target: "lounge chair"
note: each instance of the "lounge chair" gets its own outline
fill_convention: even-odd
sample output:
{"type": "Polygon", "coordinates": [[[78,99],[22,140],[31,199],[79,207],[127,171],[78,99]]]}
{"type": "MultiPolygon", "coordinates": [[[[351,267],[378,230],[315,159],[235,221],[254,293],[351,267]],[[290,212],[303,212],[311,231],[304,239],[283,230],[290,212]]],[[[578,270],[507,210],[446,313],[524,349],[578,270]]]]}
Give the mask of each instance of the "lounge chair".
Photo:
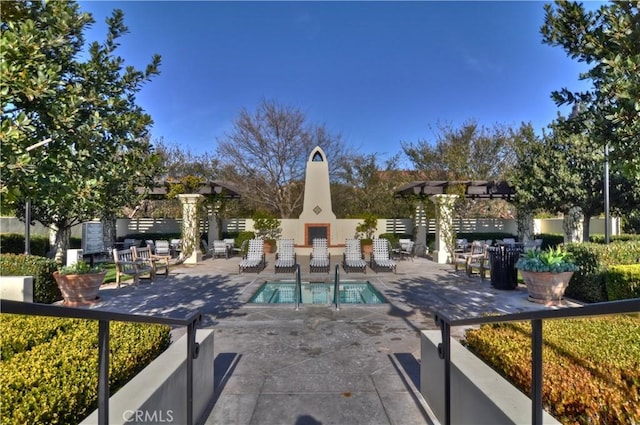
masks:
{"type": "Polygon", "coordinates": [[[351,271],[361,272],[366,273],[366,261],[364,260],[364,256],[361,249],[361,243],[359,239],[345,239],[345,251],[343,255],[343,269],[348,273],[351,271]]]}
{"type": "Polygon", "coordinates": [[[282,239],[277,241],[277,250],[275,264],[275,273],[283,272],[284,273],[289,272],[293,272],[295,268],[296,260],[296,254],[294,250],[294,239],[282,239]]]}
{"type": "Polygon", "coordinates": [[[377,238],[373,240],[373,250],[371,256],[371,261],[370,266],[376,273],[381,270],[386,270],[396,272],[396,263],[390,258],[390,254],[391,250],[389,240],[381,238],[377,238]]]}
{"type": "Polygon", "coordinates": [[[312,251],[310,255],[310,272],[322,272],[329,273],[330,269],[330,254],[328,248],[328,243],[326,238],[314,238],[312,244],[312,251]]]}
{"type": "Polygon", "coordinates": [[[223,240],[227,245],[228,251],[229,249],[230,256],[234,256],[236,254],[242,254],[242,249],[238,247],[235,246],[235,240],[232,238],[223,239],[223,240]]]}
{"type": "Polygon", "coordinates": [[[264,252],[264,241],[261,239],[251,239],[249,242],[249,246],[246,254],[242,261],[239,264],[239,274],[246,270],[253,271],[258,273],[264,269],[266,265],[266,262],[264,252]]]}

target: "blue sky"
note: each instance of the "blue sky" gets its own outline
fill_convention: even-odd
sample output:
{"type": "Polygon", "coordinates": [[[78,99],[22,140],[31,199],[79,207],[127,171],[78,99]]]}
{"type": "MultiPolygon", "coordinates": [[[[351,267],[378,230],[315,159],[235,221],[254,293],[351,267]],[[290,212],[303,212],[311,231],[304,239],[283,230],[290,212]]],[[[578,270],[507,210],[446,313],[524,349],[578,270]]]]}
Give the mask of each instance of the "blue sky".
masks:
{"type": "Polygon", "coordinates": [[[104,41],[106,30],[104,20],[115,7],[123,10],[130,33],[122,38],[119,53],[128,64],[143,69],[155,52],[162,56],[161,74],[143,87],[137,101],[153,118],[152,140],[161,137],[196,154],[215,151],[217,141],[232,129],[233,122],[242,108],[252,111],[264,98],[301,109],[312,123],[324,125],[361,153],[377,153],[382,158],[401,152],[400,142],[433,141],[433,130],[438,121],[458,125],[471,118],[489,127],[497,123],[515,126],[530,121],[538,133],[554,119],[559,110],[550,98],[551,91],[565,87],[576,89],[587,87],[577,76],[586,66],[568,58],[562,49],[542,44],[539,29],[544,20],[543,2],[363,2],[80,2],[82,9],[93,14],[96,23],[86,35],[87,41],[104,41]]]}

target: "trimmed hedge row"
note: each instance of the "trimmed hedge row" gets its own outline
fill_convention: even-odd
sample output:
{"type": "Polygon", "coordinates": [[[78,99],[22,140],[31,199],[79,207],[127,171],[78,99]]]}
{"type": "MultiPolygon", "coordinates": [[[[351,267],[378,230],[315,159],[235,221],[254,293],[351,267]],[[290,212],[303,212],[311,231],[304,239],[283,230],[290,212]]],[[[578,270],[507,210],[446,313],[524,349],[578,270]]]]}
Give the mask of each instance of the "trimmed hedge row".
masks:
{"type": "Polygon", "coordinates": [[[607,293],[605,276],[608,268],[612,266],[637,263],[640,258],[640,241],[633,241],[629,242],[616,242],[605,245],[594,243],[572,243],[566,245],[567,250],[571,252],[580,269],[574,274],[565,292],[565,296],[586,302],[601,302],[609,300],[607,293]]]}
{"type": "Polygon", "coordinates": [[[34,302],[39,303],[45,303],[49,304],[62,299],[62,295],[53,277],[53,272],[57,270],[58,265],[54,260],[34,255],[14,254],[3,254],[0,254],[0,275],[5,276],[33,276],[34,280],[33,297],[34,302]]]}
{"type": "Polygon", "coordinates": [[[640,298],[640,264],[636,264],[632,265],[623,265],[613,266],[608,269],[605,274],[606,290],[609,301],[634,298],[640,298]]]}
{"type": "MultiPolygon", "coordinates": [[[[545,409],[564,424],[640,424],[640,320],[630,316],[611,316],[599,318],[545,321],[543,325],[544,344],[543,349],[543,402],[545,409]]],[[[530,322],[486,325],[478,329],[467,330],[465,345],[479,357],[527,395],[531,394],[531,326],[530,322]]]]}
{"type": "MultiPolygon", "coordinates": [[[[2,249],[2,253],[23,254],[25,251],[25,243],[24,234],[16,233],[5,233],[0,235],[0,245],[2,249]]],[[[31,235],[30,240],[30,254],[45,257],[49,248],[49,241],[46,236],[38,235],[31,235]]]]}
{"type": "MultiPolygon", "coordinates": [[[[53,424],[78,423],[97,408],[98,360],[98,324],[94,321],[71,319],[54,319],[3,314],[0,317],[0,348],[3,354],[0,384],[2,399],[0,414],[6,424],[46,423],[53,424]]],[[[170,330],[169,326],[113,322],[110,326],[110,392],[114,393],[168,347],[170,343],[170,330]]]]}
{"type": "MultiPolygon", "coordinates": [[[[611,235],[610,242],[617,242],[636,241],[640,241],[640,235],[636,234],[622,234],[618,235],[611,235]]],[[[601,234],[597,234],[589,236],[589,241],[591,242],[603,244],[605,243],[605,235],[601,234]]]]}

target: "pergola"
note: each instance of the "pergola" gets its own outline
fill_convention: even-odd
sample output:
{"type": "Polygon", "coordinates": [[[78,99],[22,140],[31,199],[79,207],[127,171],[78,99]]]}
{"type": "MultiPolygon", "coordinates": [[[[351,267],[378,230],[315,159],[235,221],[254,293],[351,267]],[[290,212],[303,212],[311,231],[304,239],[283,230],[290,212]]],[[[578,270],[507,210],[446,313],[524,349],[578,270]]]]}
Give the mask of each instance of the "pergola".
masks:
{"type": "MultiPolygon", "coordinates": [[[[505,181],[482,180],[465,180],[463,181],[414,181],[401,186],[395,190],[395,197],[417,197],[422,199],[428,197],[436,205],[436,232],[434,257],[438,263],[446,263],[448,258],[452,255],[449,251],[445,242],[445,235],[449,234],[453,226],[452,217],[452,210],[455,199],[461,195],[448,193],[450,187],[464,187],[464,197],[471,199],[498,199],[513,200],[516,190],[505,181]]],[[[426,246],[426,223],[421,220],[416,220],[417,231],[416,241],[426,246]]],[[[424,208],[421,204],[418,208],[424,208]]]]}
{"type": "MultiPolygon", "coordinates": [[[[182,239],[183,249],[181,255],[181,261],[188,263],[197,263],[202,260],[203,254],[200,249],[199,236],[199,226],[198,205],[207,197],[219,197],[231,199],[240,198],[241,194],[239,190],[229,183],[217,180],[202,182],[197,189],[191,193],[178,195],[183,207],[182,234],[182,239]]],[[[138,192],[152,199],[166,199],[168,192],[169,194],[171,184],[180,183],[167,180],[157,180],[151,189],[143,188],[138,188],[138,192]]],[[[209,239],[215,238],[217,230],[215,217],[210,209],[208,213],[209,231],[209,239]]]]}
{"type": "Polygon", "coordinates": [[[448,193],[448,188],[465,186],[465,197],[472,199],[501,199],[512,200],[515,194],[515,189],[505,181],[483,180],[466,180],[464,181],[416,181],[408,183],[396,189],[395,194],[399,197],[407,197],[412,195],[419,196],[443,195],[448,193]]]}
{"type": "MultiPolygon", "coordinates": [[[[226,198],[240,198],[240,190],[229,183],[218,180],[211,181],[204,181],[194,193],[205,196],[212,195],[220,195],[226,198]]],[[[170,185],[173,184],[180,183],[178,181],[164,180],[155,180],[154,187],[149,190],[145,188],[139,188],[137,193],[146,193],[149,198],[154,199],[165,199],[170,189],[170,185]]]]}

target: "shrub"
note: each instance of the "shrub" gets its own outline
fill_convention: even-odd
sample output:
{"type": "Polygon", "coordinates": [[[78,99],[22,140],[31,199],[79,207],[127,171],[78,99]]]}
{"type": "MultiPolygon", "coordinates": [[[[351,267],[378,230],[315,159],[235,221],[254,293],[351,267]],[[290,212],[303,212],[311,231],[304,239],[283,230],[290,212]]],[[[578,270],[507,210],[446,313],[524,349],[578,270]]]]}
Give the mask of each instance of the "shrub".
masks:
{"type": "MultiPolygon", "coordinates": [[[[543,402],[546,409],[564,424],[637,424],[640,420],[640,320],[630,316],[612,316],[600,318],[544,321],[543,372],[543,402]]],[[[467,331],[465,345],[479,357],[527,395],[531,393],[531,327],[529,322],[487,325],[467,331]]]]}
{"type": "MultiPolygon", "coordinates": [[[[253,239],[255,236],[253,232],[247,231],[241,231],[235,239],[234,243],[236,247],[241,247],[244,242],[245,241],[253,239]]],[[[247,252],[245,252],[241,254],[245,254],[247,252]]]]}
{"type": "Polygon", "coordinates": [[[62,295],[53,277],[53,272],[57,270],[58,265],[54,260],[32,255],[0,254],[0,275],[7,276],[33,276],[33,298],[35,303],[52,303],[62,299],[62,295]]]}
{"type": "Polygon", "coordinates": [[[635,263],[640,256],[640,242],[617,242],[606,245],[593,243],[575,243],[567,244],[566,249],[572,253],[579,270],[575,272],[565,292],[565,296],[587,302],[600,302],[608,300],[605,279],[605,272],[609,266],[635,263]]]}
{"type": "MultiPolygon", "coordinates": [[[[4,423],[12,424],[43,423],[57,424],[64,423],[78,423],[97,407],[98,358],[97,341],[98,322],[73,319],[31,317],[1,314],[0,348],[3,356],[0,385],[3,400],[0,413],[4,423]]],[[[110,326],[110,390],[112,394],[169,346],[170,338],[168,326],[112,322],[110,326]]]]}
{"type": "Polygon", "coordinates": [[[613,266],[608,269],[605,274],[606,289],[609,301],[634,298],[640,298],[640,264],[636,264],[634,265],[625,265],[613,266]]]}
{"type": "MultiPolygon", "coordinates": [[[[23,254],[25,251],[25,245],[24,234],[16,233],[6,233],[4,234],[0,234],[0,245],[2,249],[2,253],[9,254],[23,254]]],[[[30,240],[30,254],[45,257],[49,249],[49,241],[47,236],[39,235],[31,235],[30,240]]]]}
{"type": "Polygon", "coordinates": [[[564,243],[564,236],[561,234],[535,234],[533,239],[542,239],[542,244],[540,248],[542,249],[546,249],[550,247],[555,247],[564,243]]]}
{"type": "MultiPolygon", "coordinates": [[[[619,242],[636,241],[640,241],[640,235],[636,234],[621,234],[619,235],[612,235],[610,238],[610,242],[619,242]]],[[[590,242],[604,244],[605,242],[605,235],[601,234],[590,235],[589,240],[590,242]]]]}

